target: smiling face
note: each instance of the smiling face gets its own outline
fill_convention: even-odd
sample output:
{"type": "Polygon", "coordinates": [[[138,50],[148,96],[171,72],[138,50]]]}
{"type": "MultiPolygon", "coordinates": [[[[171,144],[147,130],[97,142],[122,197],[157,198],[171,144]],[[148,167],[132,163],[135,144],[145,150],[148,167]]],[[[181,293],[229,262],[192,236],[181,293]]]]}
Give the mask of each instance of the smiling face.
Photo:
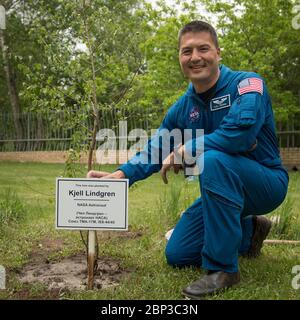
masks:
{"type": "Polygon", "coordinates": [[[194,86],[197,92],[203,92],[207,90],[215,84],[219,77],[219,67],[218,63],[220,59],[220,49],[216,47],[209,32],[189,32],[182,35],[180,43],[179,54],[179,60],[183,74],[190,79],[194,86]]]}

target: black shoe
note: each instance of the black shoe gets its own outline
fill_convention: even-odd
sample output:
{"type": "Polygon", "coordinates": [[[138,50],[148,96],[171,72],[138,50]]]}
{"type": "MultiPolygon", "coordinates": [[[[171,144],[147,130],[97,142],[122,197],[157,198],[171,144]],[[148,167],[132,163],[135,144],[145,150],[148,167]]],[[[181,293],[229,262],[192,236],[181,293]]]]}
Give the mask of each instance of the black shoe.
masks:
{"type": "Polygon", "coordinates": [[[263,245],[263,241],[267,238],[267,236],[269,233],[272,226],[272,222],[268,219],[263,216],[253,216],[253,234],[250,248],[246,254],[242,255],[248,258],[255,258],[259,256],[261,252],[261,249],[263,245]]]}
{"type": "Polygon", "coordinates": [[[225,289],[237,284],[240,282],[240,272],[232,273],[228,273],[221,271],[217,272],[209,273],[185,288],[183,289],[182,294],[187,297],[194,299],[199,299],[204,296],[216,293],[224,290],[225,289]]]}

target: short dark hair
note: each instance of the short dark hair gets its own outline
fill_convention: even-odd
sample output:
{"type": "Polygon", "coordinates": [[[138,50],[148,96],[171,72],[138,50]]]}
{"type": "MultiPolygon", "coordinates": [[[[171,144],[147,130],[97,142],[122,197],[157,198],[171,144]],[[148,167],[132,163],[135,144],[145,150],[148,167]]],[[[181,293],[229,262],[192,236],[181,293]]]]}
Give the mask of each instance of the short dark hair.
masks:
{"type": "Polygon", "coordinates": [[[178,45],[180,49],[180,47],[181,39],[183,35],[190,32],[195,32],[193,33],[200,32],[207,32],[210,34],[214,44],[217,47],[215,48],[219,48],[219,46],[217,34],[213,26],[212,27],[209,23],[202,21],[195,20],[183,26],[179,32],[178,37],[178,45]]]}

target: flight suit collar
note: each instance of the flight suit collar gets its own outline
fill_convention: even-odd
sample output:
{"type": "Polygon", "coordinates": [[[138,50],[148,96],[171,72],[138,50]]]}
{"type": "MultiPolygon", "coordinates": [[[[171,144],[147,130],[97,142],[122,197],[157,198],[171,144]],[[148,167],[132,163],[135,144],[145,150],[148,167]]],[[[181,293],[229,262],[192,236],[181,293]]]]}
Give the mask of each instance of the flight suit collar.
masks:
{"type": "MultiPolygon", "coordinates": [[[[219,66],[220,70],[220,74],[219,78],[217,82],[217,86],[216,88],[215,95],[220,91],[230,82],[232,75],[232,70],[224,65],[221,65],[219,66]]],[[[200,100],[197,93],[196,92],[192,83],[190,83],[187,91],[187,95],[189,96],[193,96],[200,100]]]]}

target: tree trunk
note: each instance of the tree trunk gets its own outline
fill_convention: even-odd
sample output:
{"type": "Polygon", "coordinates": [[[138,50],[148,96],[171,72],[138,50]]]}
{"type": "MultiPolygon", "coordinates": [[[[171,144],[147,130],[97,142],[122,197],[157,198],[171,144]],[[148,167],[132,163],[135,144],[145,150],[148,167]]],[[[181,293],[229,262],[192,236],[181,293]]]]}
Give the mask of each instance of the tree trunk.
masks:
{"type": "Polygon", "coordinates": [[[6,81],[8,90],[8,94],[12,110],[13,115],[14,127],[15,127],[16,139],[22,139],[22,124],[20,119],[21,109],[18,94],[16,84],[16,80],[13,71],[9,62],[8,56],[7,51],[8,53],[8,47],[6,46],[4,33],[3,30],[0,30],[0,43],[2,54],[3,61],[3,65],[6,81]]]}

